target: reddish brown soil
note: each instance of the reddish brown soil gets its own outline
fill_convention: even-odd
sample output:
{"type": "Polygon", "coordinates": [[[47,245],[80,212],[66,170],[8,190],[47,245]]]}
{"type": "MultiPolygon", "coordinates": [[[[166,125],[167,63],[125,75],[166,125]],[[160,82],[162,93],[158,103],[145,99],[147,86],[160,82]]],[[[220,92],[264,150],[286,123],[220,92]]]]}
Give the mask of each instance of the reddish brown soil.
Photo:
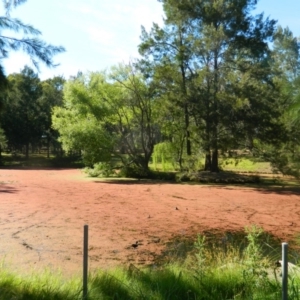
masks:
{"type": "Polygon", "coordinates": [[[0,261],[4,261],[3,265],[11,269],[20,270],[62,269],[63,274],[80,274],[82,265],[83,224],[89,224],[89,269],[105,268],[126,263],[141,264],[152,263],[172,238],[194,236],[203,230],[240,231],[247,225],[254,224],[262,226],[264,230],[288,241],[300,231],[300,195],[297,191],[282,189],[260,189],[224,186],[186,185],[137,181],[125,182],[104,182],[94,179],[88,179],[78,170],[6,170],[0,170],[0,261]],[[140,244],[137,248],[131,247],[137,240],[140,244]]]}

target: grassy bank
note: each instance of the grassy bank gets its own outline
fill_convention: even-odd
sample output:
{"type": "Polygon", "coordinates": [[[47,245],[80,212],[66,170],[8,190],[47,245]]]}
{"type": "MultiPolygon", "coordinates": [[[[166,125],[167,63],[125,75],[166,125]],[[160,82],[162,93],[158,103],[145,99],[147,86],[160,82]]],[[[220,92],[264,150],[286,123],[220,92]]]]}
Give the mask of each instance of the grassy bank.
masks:
{"type": "MultiPolygon", "coordinates": [[[[193,245],[192,249],[183,261],[175,258],[167,263],[141,268],[131,265],[125,268],[119,268],[108,271],[99,271],[94,274],[90,274],[89,283],[89,299],[156,299],[209,299],[213,300],[246,299],[281,299],[281,281],[280,272],[275,263],[280,253],[276,253],[261,230],[256,227],[246,228],[246,244],[231,243],[229,238],[217,239],[213,242],[204,235],[199,235],[193,245]],[[267,248],[272,250],[266,252],[267,248]]],[[[0,300],[35,299],[65,299],[82,299],[81,282],[79,278],[66,281],[61,277],[50,273],[36,274],[26,278],[6,271],[0,268],[0,300]]],[[[289,279],[289,300],[300,299],[300,280],[298,268],[296,266],[289,279]]]]}

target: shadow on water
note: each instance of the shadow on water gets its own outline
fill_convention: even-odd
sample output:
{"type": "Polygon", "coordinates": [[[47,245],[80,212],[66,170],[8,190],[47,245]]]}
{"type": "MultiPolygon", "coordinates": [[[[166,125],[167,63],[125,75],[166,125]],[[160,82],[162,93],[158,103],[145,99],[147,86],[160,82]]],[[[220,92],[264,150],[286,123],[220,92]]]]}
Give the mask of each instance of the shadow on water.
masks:
{"type": "Polygon", "coordinates": [[[7,193],[11,194],[9,193],[15,193],[19,191],[13,187],[2,184],[4,185],[2,185],[0,181],[0,193],[7,193]]]}
{"type": "Polygon", "coordinates": [[[246,184],[244,185],[238,185],[240,186],[235,185],[229,186],[221,185],[215,186],[217,187],[228,190],[234,190],[240,188],[249,188],[263,194],[270,194],[289,195],[300,195],[300,187],[290,186],[283,186],[285,187],[279,186],[271,186],[262,184],[260,185],[250,185],[246,184]]]}
{"type": "Polygon", "coordinates": [[[153,185],[172,184],[179,184],[173,181],[162,180],[142,179],[141,180],[137,179],[125,178],[124,179],[120,178],[106,178],[108,179],[103,178],[99,178],[99,180],[95,180],[92,182],[96,183],[100,183],[122,185],[135,185],[139,184],[144,185],[153,185]]]}
{"type": "Polygon", "coordinates": [[[139,184],[152,185],[160,185],[171,184],[182,185],[201,186],[206,187],[223,189],[230,190],[244,189],[245,188],[264,194],[294,195],[300,195],[300,186],[290,185],[281,185],[281,186],[262,183],[260,184],[256,184],[242,183],[238,184],[234,183],[211,183],[187,182],[178,182],[170,180],[160,180],[146,179],[124,178],[99,178],[92,181],[95,183],[122,185],[135,185],[139,184]]]}

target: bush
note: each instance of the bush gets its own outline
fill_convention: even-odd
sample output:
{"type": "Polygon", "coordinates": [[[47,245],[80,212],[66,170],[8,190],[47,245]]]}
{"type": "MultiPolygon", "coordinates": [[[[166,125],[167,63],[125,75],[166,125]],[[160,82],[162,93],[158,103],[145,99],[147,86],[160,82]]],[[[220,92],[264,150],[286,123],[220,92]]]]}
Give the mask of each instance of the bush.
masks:
{"type": "Polygon", "coordinates": [[[92,177],[108,177],[112,175],[113,173],[112,167],[111,167],[110,163],[104,162],[101,162],[94,164],[93,168],[85,168],[84,171],[87,174],[92,177]]]}
{"type": "Polygon", "coordinates": [[[122,168],[119,174],[120,177],[131,178],[139,178],[137,179],[144,178],[150,178],[150,170],[147,170],[142,168],[135,165],[127,165],[122,168]]]}
{"type": "Polygon", "coordinates": [[[192,182],[207,183],[230,184],[259,184],[260,182],[260,177],[257,175],[250,175],[252,176],[247,175],[239,174],[232,172],[227,171],[216,173],[211,172],[207,171],[203,171],[201,172],[187,172],[176,174],[176,181],[179,182],[192,182]]]}
{"type": "Polygon", "coordinates": [[[151,171],[150,176],[151,179],[158,180],[163,180],[175,182],[176,180],[177,182],[176,177],[176,173],[174,172],[167,172],[155,171],[151,171]]]}

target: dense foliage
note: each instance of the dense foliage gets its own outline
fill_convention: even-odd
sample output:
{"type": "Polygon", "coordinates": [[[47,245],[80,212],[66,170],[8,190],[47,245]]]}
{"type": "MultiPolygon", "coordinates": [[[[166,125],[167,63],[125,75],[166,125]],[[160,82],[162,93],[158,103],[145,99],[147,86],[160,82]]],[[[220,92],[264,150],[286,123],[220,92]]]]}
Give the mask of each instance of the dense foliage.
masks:
{"type": "MultiPolygon", "coordinates": [[[[60,142],[65,152],[81,153],[85,164],[90,167],[96,164],[101,169],[114,169],[123,168],[124,173],[143,177],[149,175],[149,163],[168,163],[178,170],[192,169],[216,172],[220,170],[219,156],[229,156],[234,152],[242,150],[271,162],[274,168],[286,174],[299,175],[299,94],[299,42],[288,28],[284,29],[262,14],[253,15],[257,0],[195,0],[189,1],[161,0],[166,17],[162,28],[155,23],[148,33],[143,27],[139,49],[141,58],[130,63],[116,65],[108,71],[83,74],[79,73],[65,82],[61,77],[42,82],[27,67],[19,74],[10,75],[7,81],[8,91],[1,96],[3,109],[1,121],[9,146],[18,149],[35,145],[44,139],[48,145],[60,142]]],[[[7,11],[24,1],[7,1],[7,11]]]]}
{"type": "Polygon", "coordinates": [[[52,128],[51,117],[52,107],[55,105],[61,105],[62,99],[62,88],[64,80],[60,77],[56,77],[52,79],[41,82],[38,76],[30,67],[26,67],[18,74],[12,74],[7,77],[7,87],[2,96],[3,108],[0,123],[7,140],[6,149],[12,152],[23,152],[28,159],[30,149],[34,152],[39,151],[43,148],[47,149],[49,154],[50,145],[55,148],[58,134],[52,128]]]}
{"type": "MultiPolygon", "coordinates": [[[[24,147],[27,158],[29,151],[29,144],[37,144],[41,140],[43,132],[50,129],[49,119],[51,118],[48,116],[48,128],[46,129],[43,123],[41,113],[42,110],[40,101],[38,99],[42,93],[38,77],[31,68],[25,67],[21,74],[14,74],[7,78],[2,64],[2,60],[8,57],[11,51],[21,51],[28,55],[36,69],[39,69],[40,61],[49,67],[56,67],[52,57],[66,50],[61,46],[55,46],[48,44],[40,38],[41,32],[31,25],[25,24],[20,20],[11,17],[10,13],[12,9],[27,1],[25,0],[3,0],[3,4],[6,12],[5,16],[0,16],[0,112],[4,110],[3,115],[0,120],[0,126],[3,125],[4,131],[0,127],[0,156],[3,148],[7,146],[6,139],[7,138],[10,149],[15,148],[14,150],[24,147]]],[[[48,104],[48,114],[50,114],[48,104]]]]}

